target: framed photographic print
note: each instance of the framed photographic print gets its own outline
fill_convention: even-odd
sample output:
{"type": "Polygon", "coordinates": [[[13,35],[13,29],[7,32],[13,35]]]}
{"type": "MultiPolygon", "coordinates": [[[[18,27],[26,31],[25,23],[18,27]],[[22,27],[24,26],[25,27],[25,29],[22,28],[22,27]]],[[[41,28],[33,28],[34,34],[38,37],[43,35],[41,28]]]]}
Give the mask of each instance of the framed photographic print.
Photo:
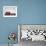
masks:
{"type": "Polygon", "coordinates": [[[18,27],[18,41],[21,42],[22,40],[26,40],[27,42],[27,40],[36,41],[46,41],[46,25],[44,24],[19,24],[18,27]]]}
{"type": "Polygon", "coordinates": [[[3,6],[3,17],[17,17],[17,6],[3,6]]]}

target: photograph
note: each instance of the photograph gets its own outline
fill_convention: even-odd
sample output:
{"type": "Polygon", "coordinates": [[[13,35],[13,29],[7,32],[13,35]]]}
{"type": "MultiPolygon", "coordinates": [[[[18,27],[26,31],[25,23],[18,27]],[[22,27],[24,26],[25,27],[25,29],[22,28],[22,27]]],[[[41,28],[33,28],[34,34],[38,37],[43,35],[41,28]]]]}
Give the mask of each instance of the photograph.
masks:
{"type": "Polygon", "coordinates": [[[3,17],[17,17],[17,6],[3,6],[3,17]]]}
{"type": "Polygon", "coordinates": [[[40,25],[36,24],[38,25],[34,24],[19,24],[18,27],[18,40],[20,44],[18,45],[22,46],[26,46],[28,43],[28,46],[32,46],[30,45],[34,42],[38,42],[37,43],[41,41],[45,42],[46,40],[46,25],[40,25]]]}

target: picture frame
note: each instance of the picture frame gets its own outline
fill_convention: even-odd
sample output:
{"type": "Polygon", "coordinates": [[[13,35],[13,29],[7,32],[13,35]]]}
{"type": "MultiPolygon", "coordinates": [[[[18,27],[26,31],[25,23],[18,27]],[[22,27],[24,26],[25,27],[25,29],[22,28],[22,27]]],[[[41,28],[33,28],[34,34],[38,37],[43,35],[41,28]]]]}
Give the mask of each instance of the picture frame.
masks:
{"type": "Polygon", "coordinates": [[[17,6],[3,6],[3,17],[17,17],[17,6]]]}
{"type": "Polygon", "coordinates": [[[22,40],[26,40],[27,41],[27,40],[31,40],[31,41],[46,41],[46,24],[18,24],[18,42],[21,42],[22,40]],[[22,31],[27,31],[28,30],[28,31],[27,33],[26,36],[29,36],[26,38],[24,37],[25,35],[23,35],[25,33],[23,32],[23,34],[22,34],[22,31]],[[31,34],[31,33],[33,33],[31,34]],[[36,32],[35,32],[36,31],[36,32]],[[27,35],[28,34],[28,35],[27,35]],[[21,39],[22,38],[22,39],[21,39]]]}

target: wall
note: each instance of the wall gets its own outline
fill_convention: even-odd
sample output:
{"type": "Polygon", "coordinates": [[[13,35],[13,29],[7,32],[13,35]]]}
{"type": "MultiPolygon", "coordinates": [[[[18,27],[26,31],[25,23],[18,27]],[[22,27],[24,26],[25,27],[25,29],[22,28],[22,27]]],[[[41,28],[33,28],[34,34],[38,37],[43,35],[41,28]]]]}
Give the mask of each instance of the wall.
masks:
{"type": "MultiPolygon", "coordinates": [[[[16,35],[18,31],[17,28],[17,24],[46,24],[46,0],[0,0],[0,44],[5,44],[6,43],[7,45],[8,41],[7,37],[9,33],[9,32],[13,31],[11,32],[16,32],[16,35]],[[4,18],[2,13],[3,11],[3,6],[5,6],[6,5],[17,5],[18,7],[18,17],[16,18],[4,18]]],[[[17,39],[16,42],[17,44],[17,39]]]]}
{"type": "MultiPolygon", "coordinates": [[[[14,6],[18,5],[18,0],[0,0],[0,44],[7,44],[9,42],[8,38],[8,34],[11,32],[16,32],[17,35],[17,28],[18,18],[7,18],[3,17],[3,6],[6,6],[11,5],[9,6],[14,5],[12,6],[16,5],[14,6]]],[[[15,42],[17,43],[17,41],[18,43],[17,38],[15,42]]]]}

